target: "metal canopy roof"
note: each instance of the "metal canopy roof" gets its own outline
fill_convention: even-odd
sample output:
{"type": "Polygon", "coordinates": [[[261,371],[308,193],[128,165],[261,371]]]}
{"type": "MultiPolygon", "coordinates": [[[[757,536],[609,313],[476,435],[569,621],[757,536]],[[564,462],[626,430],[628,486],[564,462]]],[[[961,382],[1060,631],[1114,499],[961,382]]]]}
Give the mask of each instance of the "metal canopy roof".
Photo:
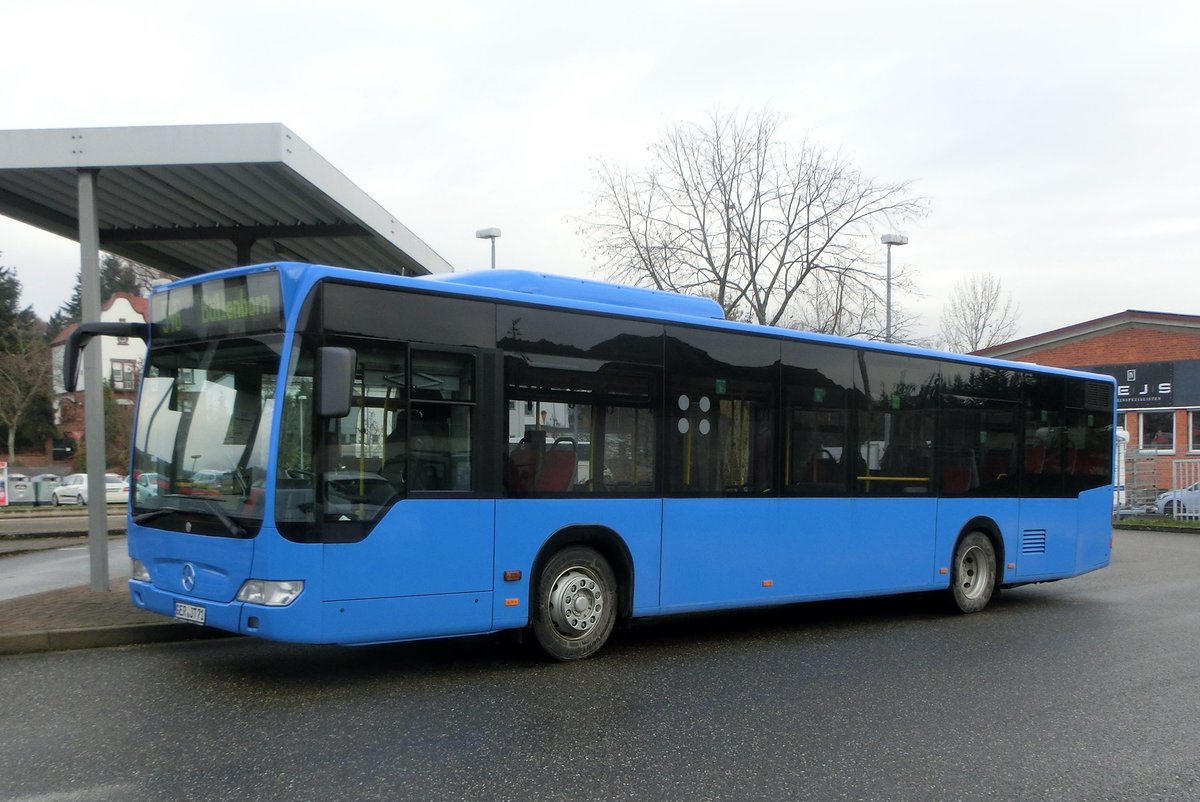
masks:
{"type": "Polygon", "coordinates": [[[78,171],[96,170],[100,248],[181,277],[230,266],[286,259],[410,275],[452,272],[450,265],[284,125],[258,124],[26,130],[0,131],[0,214],[75,240],[79,238],[78,171]]]}

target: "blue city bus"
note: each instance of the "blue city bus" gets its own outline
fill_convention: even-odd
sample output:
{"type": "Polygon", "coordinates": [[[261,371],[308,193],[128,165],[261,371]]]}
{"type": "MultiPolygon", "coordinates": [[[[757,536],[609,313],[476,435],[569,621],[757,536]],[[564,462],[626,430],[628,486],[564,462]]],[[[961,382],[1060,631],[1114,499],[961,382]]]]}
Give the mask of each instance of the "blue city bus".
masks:
{"type": "Polygon", "coordinates": [[[72,380],[78,346],[96,334],[135,333],[149,342],[137,408],[131,463],[143,482],[130,500],[131,597],[136,606],[195,624],[287,642],[357,644],[524,630],[555,660],[584,658],[601,648],[618,622],[654,615],[917,592],[941,592],[954,611],[981,611],[1001,588],[1066,578],[1104,567],[1110,560],[1115,388],[1110,377],[727,321],[711,300],[522,271],[494,271],[412,278],[292,262],[227,270],[171,283],[154,292],[145,330],[118,323],[84,326],[67,352],[72,380]]]}

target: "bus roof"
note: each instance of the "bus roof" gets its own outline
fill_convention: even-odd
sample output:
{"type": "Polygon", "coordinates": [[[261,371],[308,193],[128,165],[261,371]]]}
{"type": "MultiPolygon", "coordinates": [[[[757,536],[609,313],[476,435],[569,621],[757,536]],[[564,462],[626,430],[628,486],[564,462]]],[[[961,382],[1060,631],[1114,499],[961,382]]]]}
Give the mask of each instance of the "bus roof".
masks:
{"type": "Polygon", "coordinates": [[[565,301],[580,301],[662,313],[721,320],[726,319],[722,307],[713,299],[631,286],[611,284],[597,281],[544,273],[506,269],[441,275],[429,278],[435,281],[525,294],[541,298],[549,298],[565,301]]]}
{"type": "Polygon", "coordinates": [[[1000,369],[1014,369],[1079,377],[1116,385],[1114,377],[1079,370],[933,350],[917,346],[890,343],[727,320],[719,304],[712,299],[544,273],[510,269],[409,277],[376,273],[350,268],[287,262],[232,268],[180,281],[185,284],[276,267],[285,279],[302,287],[327,278],[386,287],[402,287],[421,292],[504,301],[517,304],[621,316],[832,345],[931,358],[1000,369]]]}

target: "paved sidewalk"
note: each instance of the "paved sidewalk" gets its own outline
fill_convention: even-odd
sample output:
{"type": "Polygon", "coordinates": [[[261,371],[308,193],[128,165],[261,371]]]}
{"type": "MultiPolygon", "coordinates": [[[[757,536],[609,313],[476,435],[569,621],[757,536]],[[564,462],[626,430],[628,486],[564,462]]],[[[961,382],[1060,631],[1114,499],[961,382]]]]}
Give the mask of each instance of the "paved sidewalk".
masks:
{"type": "MultiPolygon", "coordinates": [[[[130,602],[126,577],[113,579],[108,592],[92,591],[87,585],[51,591],[0,601],[0,655],[4,655],[226,636],[219,631],[175,622],[168,618],[140,610],[130,602]]],[[[0,539],[0,555],[86,544],[87,537],[7,538],[0,539]]]]}

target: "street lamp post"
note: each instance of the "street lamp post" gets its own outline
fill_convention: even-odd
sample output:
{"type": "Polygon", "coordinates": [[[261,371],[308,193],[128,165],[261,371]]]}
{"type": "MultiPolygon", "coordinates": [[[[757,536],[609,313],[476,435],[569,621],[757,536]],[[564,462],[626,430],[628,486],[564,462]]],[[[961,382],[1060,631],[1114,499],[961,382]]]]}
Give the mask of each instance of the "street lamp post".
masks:
{"type": "Polygon", "coordinates": [[[881,242],[887,246],[886,302],[886,318],[885,341],[892,342],[892,245],[899,246],[908,244],[908,236],[900,234],[890,233],[882,236],[881,242]]]}
{"type": "Polygon", "coordinates": [[[496,265],[496,239],[501,236],[501,229],[497,227],[491,227],[477,230],[475,236],[482,239],[487,239],[491,241],[491,269],[495,269],[496,265]]]}

